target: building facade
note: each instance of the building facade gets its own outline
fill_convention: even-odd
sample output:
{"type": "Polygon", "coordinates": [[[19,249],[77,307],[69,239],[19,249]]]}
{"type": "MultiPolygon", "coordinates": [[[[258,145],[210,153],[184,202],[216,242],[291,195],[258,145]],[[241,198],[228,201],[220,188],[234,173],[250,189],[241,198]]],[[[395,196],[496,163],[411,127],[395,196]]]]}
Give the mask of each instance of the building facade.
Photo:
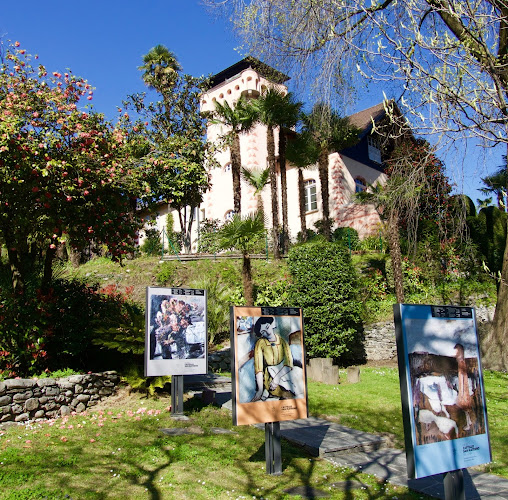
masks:
{"type": "MultiPolygon", "coordinates": [[[[381,223],[374,206],[354,204],[353,195],[371,184],[384,183],[386,179],[382,166],[380,146],[372,132],[375,123],[385,116],[384,106],[380,104],[349,117],[351,123],[360,130],[359,142],[355,146],[329,155],[329,195],[330,217],[334,223],[333,227],[351,227],[357,230],[361,239],[378,232],[381,223]]],[[[232,108],[241,95],[254,99],[260,96],[264,90],[274,87],[285,93],[287,76],[252,58],[246,58],[212,77],[212,88],[201,97],[201,111],[214,112],[216,102],[227,102],[232,108]]],[[[196,252],[198,247],[199,225],[204,219],[214,219],[224,222],[233,216],[233,189],[230,150],[224,149],[215,155],[219,166],[209,170],[211,187],[204,195],[202,204],[195,211],[192,251],[196,252]]],[[[250,170],[265,169],[267,165],[267,147],[266,126],[257,123],[253,129],[240,135],[240,145],[242,165],[250,170]]],[[[314,224],[322,218],[321,189],[317,166],[310,166],[302,171],[305,187],[306,227],[315,230],[314,224]]],[[[288,229],[291,241],[295,241],[301,228],[299,206],[298,179],[298,168],[287,164],[288,229]]],[[[241,213],[245,214],[257,210],[258,202],[253,187],[241,179],[241,213]]],[[[207,129],[207,141],[217,141],[228,131],[224,125],[210,120],[207,129]]],[[[268,225],[272,227],[270,189],[269,182],[263,189],[261,195],[268,225]]],[[[165,226],[168,207],[161,205],[156,218],[157,228],[161,231],[165,226]]],[[[174,213],[174,230],[179,231],[178,215],[174,213]]],[[[277,188],[280,201],[280,174],[277,178],[277,188]]],[[[278,130],[274,131],[277,156],[278,130]]],[[[282,220],[282,209],[279,201],[279,224],[282,220]]]]}

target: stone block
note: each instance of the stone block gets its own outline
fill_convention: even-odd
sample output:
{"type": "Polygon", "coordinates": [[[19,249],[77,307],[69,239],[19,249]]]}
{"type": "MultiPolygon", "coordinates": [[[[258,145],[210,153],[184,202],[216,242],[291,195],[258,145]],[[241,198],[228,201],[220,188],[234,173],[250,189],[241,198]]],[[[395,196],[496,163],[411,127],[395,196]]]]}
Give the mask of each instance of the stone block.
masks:
{"type": "Polygon", "coordinates": [[[5,422],[12,421],[14,418],[12,414],[10,412],[9,414],[5,414],[1,416],[0,417],[0,422],[5,422]]]}
{"type": "Polygon", "coordinates": [[[338,385],[339,383],[339,371],[337,366],[327,366],[329,367],[324,367],[321,373],[321,382],[326,384],[333,385],[338,385]]]}
{"type": "Polygon", "coordinates": [[[44,408],[47,412],[53,410],[57,407],[57,404],[53,401],[48,401],[44,406],[44,408]]]}
{"type": "Polygon", "coordinates": [[[24,393],[18,393],[13,396],[13,401],[18,402],[20,402],[28,400],[28,399],[33,397],[33,393],[32,391],[28,391],[24,393]]]}
{"type": "Polygon", "coordinates": [[[10,414],[11,412],[11,406],[9,405],[4,406],[0,407],[0,415],[6,414],[10,414]]]}
{"type": "Polygon", "coordinates": [[[39,419],[44,418],[45,414],[44,410],[39,410],[34,414],[34,418],[37,419],[39,419]]]}
{"type": "Polygon", "coordinates": [[[0,395],[3,395],[6,391],[5,383],[2,381],[0,381],[0,395]]]}
{"type": "Polygon", "coordinates": [[[14,420],[16,421],[14,422],[19,422],[28,421],[29,419],[29,414],[28,413],[24,413],[17,415],[14,420]]]}
{"type": "Polygon", "coordinates": [[[79,394],[83,393],[84,389],[82,385],[76,384],[74,390],[75,394],[79,394]]]}
{"type": "Polygon", "coordinates": [[[347,372],[347,382],[350,383],[356,383],[360,382],[360,368],[355,366],[351,366],[353,367],[348,367],[347,372]]]}
{"type": "Polygon", "coordinates": [[[46,386],[45,391],[46,396],[58,396],[60,393],[60,389],[57,387],[47,387],[46,386]]]}
{"type": "Polygon", "coordinates": [[[29,412],[32,411],[33,411],[39,408],[39,400],[36,398],[30,398],[25,401],[25,410],[29,412]]]}
{"type": "Polygon", "coordinates": [[[103,388],[99,390],[99,395],[104,396],[108,396],[110,395],[115,391],[111,388],[103,387],[103,388]]]}
{"type": "Polygon", "coordinates": [[[75,411],[78,413],[80,413],[86,410],[86,405],[81,402],[76,406],[75,411]]]}
{"type": "Polygon", "coordinates": [[[85,403],[89,401],[91,397],[90,395],[86,394],[80,394],[75,398],[78,402],[82,402],[85,403]]]}
{"type": "Polygon", "coordinates": [[[65,379],[64,379],[57,382],[58,387],[63,390],[68,390],[73,391],[74,389],[74,384],[73,384],[69,382],[65,379]]]}
{"type": "Polygon", "coordinates": [[[4,381],[5,387],[7,390],[12,389],[29,389],[33,387],[36,383],[35,380],[31,379],[9,379],[4,381]]]}
{"type": "Polygon", "coordinates": [[[307,376],[313,380],[324,383],[329,384],[337,385],[339,382],[339,372],[338,367],[333,365],[333,360],[330,358],[312,358],[307,366],[307,376]]]}
{"type": "Polygon", "coordinates": [[[62,416],[66,416],[71,414],[71,410],[70,407],[66,406],[67,405],[62,405],[60,409],[60,415],[62,416]]]}
{"type": "Polygon", "coordinates": [[[23,408],[21,405],[17,404],[13,404],[11,407],[11,409],[12,413],[17,415],[22,413],[23,412],[23,408]]]}
{"type": "Polygon", "coordinates": [[[39,387],[56,386],[57,382],[55,378],[46,378],[42,379],[38,379],[37,381],[37,384],[39,387]]]}
{"type": "Polygon", "coordinates": [[[39,396],[39,403],[42,404],[46,404],[49,400],[49,398],[45,396],[41,396],[40,398],[39,396]]]}
{"type": "Polygon", "coordinates": [[[72,375],[67,378],[68,382],[69,382],[74,385],[77,384],[82,384],[84,376],[82,375],[72,375]]]}
{"type": "Polygon", "coordinates": [[[11,396],[7,395],[8,396],[1,396],[0,399],[0,406],[2,406],[10,404],[12,401],[12,400],[11,396]]]}

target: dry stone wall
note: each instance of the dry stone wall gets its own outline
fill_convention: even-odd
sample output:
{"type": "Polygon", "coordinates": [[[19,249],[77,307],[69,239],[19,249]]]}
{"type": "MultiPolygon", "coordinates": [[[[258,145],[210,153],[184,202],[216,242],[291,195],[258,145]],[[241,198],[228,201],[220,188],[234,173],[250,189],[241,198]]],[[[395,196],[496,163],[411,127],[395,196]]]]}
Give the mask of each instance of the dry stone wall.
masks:
{"type": "Polygon", "coordinates": [[[116,372],[109,371],[102,373],[75,375],[57,379],[53,378],[37,379],[10,379],[0,382],[0,423],[9,422],[22,422],[35,419],[52,418],[68,415],[72,412],[79,413],[95,405],[102,399],[113,394],[119,382],[120,378],[116,372]]]}

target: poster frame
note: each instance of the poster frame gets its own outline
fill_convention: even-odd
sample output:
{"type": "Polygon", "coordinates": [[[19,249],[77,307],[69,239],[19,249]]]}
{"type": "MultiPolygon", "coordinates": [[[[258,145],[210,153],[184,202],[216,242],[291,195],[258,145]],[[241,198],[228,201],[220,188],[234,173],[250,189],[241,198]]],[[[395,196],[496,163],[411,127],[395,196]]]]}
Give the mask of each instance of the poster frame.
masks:
{"type": "Polygon", "coordinates": [[[231,306],[230,313],[231,353],[232,403],[233,425],[245,425],[267,423],[299,419],[308,417],[308,399],[306,365],[306,356],[304,340],[304,334],[303,313],[301,308],[291,307],[263,307],[231,306]],[[254,326],[258,319],[263,317],[274,319],[274,328],[290,324],[289,330],[293,327],[295,331],[280,331],[280,336],[290,344],[289,336],[294,334],[291,352],[297,354],[302,358],[294,357],[295,363],[291,371],[299,391],[294,398],[276,399],[269,397],[265,400],[249,401],[242,401],[245,381],[256,386],[253,360],[247,368],[247,362],[254,358],[255,342],[254,326]],[[238,340],[238,317],[251,318],[251,329],[248,333],[249,341],[244,345],[238,340]]]}
{"type": "MultiPolygon", "coordinates": [[[[207,374],[208,370],[208,339],[207,316],[207,294],[205,289],[200,289],[177,287],[146,287],[145,340],[144,371],[146,376],[195,375],[200,375],[207,374]],[[157,359],[151,359],[151,336],[153,342],[155,323],[155,318],[158,312],[153,306],[155,302],[159,303],[163,300],[170,300],[174,298],[192,306],[194,303],[201,311],[200,315],[203,319],[204,337],[203,350],[203,354],[196,358],[192,357],[187,353],[187,357],[183,358],[157,359]]],[[[189,344],[185,341],[186,346],[189,344]]]]}
{"type": "MultiPolygon", "coordinates": [[[[403,304],[393,304],[398,364],[408,478],[419,478],[453,471],[490,462],[492,456],[491,452],[485,392],[483,378],[479,339],[474,308],[463,306],[446,306],[403,304]],[[480,393],[480,404],[475,406],[476,418],[480,416],[484,432],[473,435],[419,444],[417,437],[417,424],[415,416],[416,409],[411,377],[410,354],[424,356],[431,352],[419,353],[413,345],[419,345],[423,342],[433,346],[435,358],[450,358],[449,354],[444,354],[444,345],[447,349],[454,343],[457,336],[462,330],[464,335],[468,335],[469,351],[474,354],[477,362],[478,373],[476,377],[480,393]],[[449,337],[446,337],[445,323],[438,331],[439,320],[458,321],[450,329],[449,337]],[[411,320],[420,321],[423,328],[417,334],[411,331],[411,320]],[[459,326],[465,327],[460,331],[459,326]]],[[[423,424],[419,421],[420,429],[423,424]]]]}

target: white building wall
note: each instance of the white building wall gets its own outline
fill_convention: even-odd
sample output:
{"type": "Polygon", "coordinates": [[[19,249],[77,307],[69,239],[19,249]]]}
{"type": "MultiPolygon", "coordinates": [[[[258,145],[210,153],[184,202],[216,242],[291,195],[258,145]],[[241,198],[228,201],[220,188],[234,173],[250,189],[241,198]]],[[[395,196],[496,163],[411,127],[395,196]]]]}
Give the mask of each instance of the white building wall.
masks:
{"type": "MultiPolygon", "coordinates": [[[[360,238],[377,233],[380,220],[373,206],[358,205],[352,200],[355,192],[355,178],[360,176],[369,184],[386,181],[386,175],[348,157],[343,157],[338,153],[332,153],[329,158],[330,214],[334,222],[334,227],[353,227],[358,231],[360,238]]],[[[216,152],[216,158],[220,166],[209,170],[211,189],[204,194],[202,203],[198,211],[199,220],[195,221],[193,227],[192,249],[197,252],[198,230],[198,223],[205,218],[218,220],[224,222],[228,213],[233,210],[233,191],[229,148],[216,152]]],[[[216,102],[228,102],[232,107],[242,94],[249,97],[256,98],[267,88],[274,85],[252,69],[246,69],[234,77],[213,88],[202,97],[201,104],[202,111],[214,111],[216,102]]],[[[264,125],[257,124],[250,132],[241,134],[240,139],[242,166],[251,169],[265,169],[267,164],[267,150],[266,129],[264,125]]],[[[301,227],[299,210],[298,175],[298,168],[287,165],[288,211],[288,219],[290,238],[294,242],[301,227]]],[[[317,209],[306,214],[306,227],[315,230],[314,224],[322,218],[321,188],[317,166],[304,169],[303,174],[304,181],[313,179],[316,183],[317,199],[317,209]]],[[[242,214],[254,212],[257,208],[257,200],[252,187],[242,180],[241,185],[241,206],[242,214]]],[[[228,130],[223,125],[210,122],[207,131],[207,140],[217,143],[228,130]]],[[[263,204],[268,227],[272,227],[270,184],[268,183],[262,191],[263,204]]],[[[161,231],[166,224],[167,206],[160,206],[157,218],[157,228],[161,231]]],[[[282,210],[280,178],[278,177],[277,188],[279,195],[279,223],[282,227],[282,210]]],[[[173,210],[175,231],[181,231],[177,212],[173,210]]],[[[276,156],[278,143],[278,131],[275,130],[276,156]]],[[[283,85],[275,85],[285,93],[288,89],[283,85]]],[[[140,233],[140,244],[144,234],[140,233]]]]}

